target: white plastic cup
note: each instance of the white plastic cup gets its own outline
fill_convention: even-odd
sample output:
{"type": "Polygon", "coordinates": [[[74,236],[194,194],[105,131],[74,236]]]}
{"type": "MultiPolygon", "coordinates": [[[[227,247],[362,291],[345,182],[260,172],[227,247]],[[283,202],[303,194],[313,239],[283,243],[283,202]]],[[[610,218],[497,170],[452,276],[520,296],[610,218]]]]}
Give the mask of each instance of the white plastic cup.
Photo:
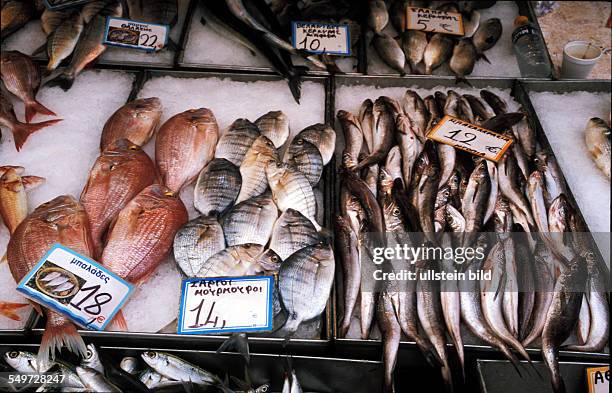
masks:
{"type": "Polygon", "coordinates": [[[561,71],[561,79],[586,79],[595,65],[602,55],[601,49],[594,45],[586,41],[571,41],[565,45],[563,52],[563,59],[561,71]]]}

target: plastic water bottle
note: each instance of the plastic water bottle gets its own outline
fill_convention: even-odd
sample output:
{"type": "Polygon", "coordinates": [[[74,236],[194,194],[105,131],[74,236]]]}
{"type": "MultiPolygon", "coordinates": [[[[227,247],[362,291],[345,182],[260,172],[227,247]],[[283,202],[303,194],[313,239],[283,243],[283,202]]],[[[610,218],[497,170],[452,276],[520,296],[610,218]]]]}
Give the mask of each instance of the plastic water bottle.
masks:
{"type": "Polygon", "coordinates": [[[550,64],[547,58],[545,46],[538,29],[534,24],[530,23],[528,18],[524,16],[518,16],[515,21],[516,28],[512,34],[513,47],[520,71],[523,77],[546,78],[551,75],[551,71],[550,64]]]}

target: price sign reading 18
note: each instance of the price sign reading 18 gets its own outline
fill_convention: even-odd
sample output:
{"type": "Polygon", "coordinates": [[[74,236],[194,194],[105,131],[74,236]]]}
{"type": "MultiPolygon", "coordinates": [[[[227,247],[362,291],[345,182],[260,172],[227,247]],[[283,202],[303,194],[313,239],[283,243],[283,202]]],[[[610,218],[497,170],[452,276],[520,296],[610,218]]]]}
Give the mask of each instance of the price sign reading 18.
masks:
{"type": "Polygon", "coordinates": [[[125,47],[149,51],[161,50],[167,43],[167,39],[169,26],[151,23],[140,22],[121,18],[108,17],[103,44],[108,45],[125,47]]]}
{"type": "Polygon", "coordinates": [[[427,137],[435,141],[446,144],[492,161],[498,162],[513,142],[511,138],[447,115],[431,130],[427,137]]]}
{"type": "Polygon", "coordinates": [[[313,53],[343,55],[350,55],[350,39],[349,26],[345,24],[329,24],[309,22],[293,22],[292,28],[293,32],[292,39],[294,48],[313,53]]]}
{"type": "Polygon", "coordinates": [[[132,292],[133,286],[127,283],[113,273],[94,261],[75,252],[57,243],[21,281],[16,289],[32,300],[67,316],[80,326],[93,330],[104,330],[132,292]]]}

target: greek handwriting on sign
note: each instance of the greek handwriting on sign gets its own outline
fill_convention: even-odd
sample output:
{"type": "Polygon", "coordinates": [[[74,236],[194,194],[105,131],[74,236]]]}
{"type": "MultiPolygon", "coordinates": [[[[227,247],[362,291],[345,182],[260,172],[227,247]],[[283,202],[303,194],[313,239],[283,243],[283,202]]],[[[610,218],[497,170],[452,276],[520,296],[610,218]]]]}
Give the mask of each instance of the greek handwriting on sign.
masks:
{"type": "Polygon", "coordinates": [[[428,32],[434,32],[446,34],[463,36],[464,34],[462,15],[458,13],[430,9],[417,7],[406,7],[407,19],[407,30],[418,30],[428,32]]]}
{"type": "Polygon", "coordinates": [[[346,55],[350,55],[350,42],[348,25],[338,24],[331,24],[304,22],[293,22],[293,46],[297,49],[313,53],[346,55]]]}

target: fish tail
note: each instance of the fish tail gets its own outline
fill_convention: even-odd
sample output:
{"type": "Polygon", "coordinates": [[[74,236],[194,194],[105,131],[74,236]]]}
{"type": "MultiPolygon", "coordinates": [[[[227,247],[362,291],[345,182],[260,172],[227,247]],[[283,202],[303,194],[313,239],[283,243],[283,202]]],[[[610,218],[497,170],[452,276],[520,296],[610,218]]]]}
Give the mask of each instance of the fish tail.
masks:
{"type": "Polygon", "coordinates": [[[21,321],[20,315],[15,314],[17,310],[29,305],[25,303],[0,302],[0,314],[12,320],[17,321],[21,321]]]}
{"type": "Polygon", "coordinates": [[[230,352],[235,351],[241,354],[245,358],[247,365],[250,361],[250,353],[249,348],[248,337],[244,334],[232,334],[229,338],[225,340],[217,350],[216,353],[226,352],[230,352]]]}
{"type": "Polygon", "coordinates": [[[33,118],[36,114],[41,114],[49,116],[58,116],[54,112],[47,108],[36,100],[33,100],[25,103],[25,113],[26,123],[30,123],[33,118]]]}
{"type": "Polygon", "coordinates": [[[301,82],[302,84],[301,76],[299,73],[295,73],[297,74],[290,75],[288,81],[289,88],[292,94],[292,95],[297,103],[300,104],[301,92],[301,82]]]}
{"type": "Polygon", "coordinates": [[[62,73],[44,83],[46,86],[51,87],[58,86],[65,91],[69,90],[72,86],[74,82],[75,76],[72,74],[62,73]]]}
{"type": "Polygon", "coordinates": [[[6,262],[8,262],[7,254],[6,251],[0,260],[0,265],[6,262]]]}
{"type": "Polygon", "coordinates": [[[454,389],[453,385],[451,369],[447,361],[444,361],[441,370],[442,378],[444,382],[445,386],[445,392],[448,393],[453,393],[454,389]]]}
{"type": "Polygon", "coordinates": [[[14,126],[13,130],[15,147],[19,152],[29,137],[31,135],[41,129],[59,122],[63,119],[54,119],[52,120],[36,123],[18,123],[14,126]]]}
{"type": "Polygon", "coordinates": [[[464,83],[470,87],[474,88],[473,87],[472,84],[464,77],[458,77],[457,75],[455,84],[458,85],[460,83],[464,83]]]}
{"type": "Polygon", "coordinates": [[[435,368],[442,366],[442,361],[439,356],[437,352],[430,342],[422,337],[418,336],[413,338],[417,346],[418,347],[428,363],[435,368]]]}
{"type": "Polygon", "coordinates": [[[49,360],[55,359],[55,351],[63,348],[67,348],[71,352],[83,357],[85,356],[87,349],[83,340],[77,331],[76,326],[63,316],[59,314],[49,311],[47,314],[47,321],[38,354],[38,364],[49,364],[49,360]]]}
{"type": "Polygon", "coordinates": [[[109,330],[116,331],[128,331],[128,326],[124,316],[121,309],[115,315],[110,325],[109,330]]]}
{"type": "Polygon", "coordinates": [[[481,59],[485,61],[490,64],[491,64],[490,60],[488,59],[484,53],[479,53],[481,54],[478,54],[476,58],[477,60],[481,59]]]}

